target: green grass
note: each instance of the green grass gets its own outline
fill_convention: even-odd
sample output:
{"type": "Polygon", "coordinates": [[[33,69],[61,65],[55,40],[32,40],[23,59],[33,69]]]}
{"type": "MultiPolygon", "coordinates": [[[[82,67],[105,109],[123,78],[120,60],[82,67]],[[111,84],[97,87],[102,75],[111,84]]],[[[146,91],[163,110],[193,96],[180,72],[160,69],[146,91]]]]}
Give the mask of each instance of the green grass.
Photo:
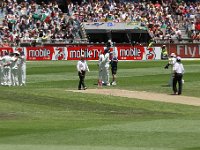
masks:
{"type": "MultiPolygon", "coordinates": [[[[67,92],[66,89],[77,89],[78,79],[76,68],[76,62],[70,61],[46,61],[42,62],[27,62],[27,87],[0,87],[0,150],[36,150],[107,150],[200,150],[200,111],[199,107],[176,104],[172,104],[157,102],[143,101],[135,99],[100,95],[67,92]]],[[[170,94],[173,90],[167,86],[170,77],[170,70],[162,69],[167,61],[156,61],[152,62],[119,62],[119,65],[117,81],[118,85],[112,88],[147,91],[153,92],[170,94]]],[[[188,96],[200,97],[199,86],[200,88],[200,69],[199,65],[200,61],[183,61],[186,72],[184,76],[185,83],[183,89],[183,95],[188,96]]],[[[96,88],[97,78],[97,62],[88,62],[91,72],[87,73],[86,82],[88,88],[96,88]]]]}

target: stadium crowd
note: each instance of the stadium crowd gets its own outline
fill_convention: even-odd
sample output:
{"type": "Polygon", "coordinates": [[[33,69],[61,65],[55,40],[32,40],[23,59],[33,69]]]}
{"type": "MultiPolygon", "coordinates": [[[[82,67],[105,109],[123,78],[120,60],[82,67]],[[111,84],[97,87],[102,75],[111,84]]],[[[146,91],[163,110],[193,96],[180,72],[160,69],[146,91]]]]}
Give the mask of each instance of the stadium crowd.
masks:
{"type": "Polygon", "coordinates": [[[20,41],[26,41],[43,40],[41,41],[52,40],[54,41],[65,40],[72,43],[76,39],[81,39],[80,26],[80,22],[126,22],[139,22],[143,26],[147,26],[151,34],[154,39],[182,39],[182,33],[179,26],[184,26],[186,29],[190,37],[194,39],[200,39],[200,19],[197,18],[200,13],[200,2],[189,2],[187,3],[181,0],[167,0],[160,2],[156,1],[155,3],[143,0],[142,2],[127,1],[120,1],[116,2],[113,0],[100,0],[87,2],[83,0],[81,4],[69,2],[67,6],[67,14],[63,13],[59,7],[58,3],[56,1],[45,3],[41,3],[40,5],[33,1],[29,2],[25,1],[18,4],[15,0],[5,0],[1,5],[1,13],[6,14],[1,27],[0,28],[0,44],[4,46],[9,46],[7,41],[15,42],[14,46],[19,45],[20,41]]]}
{"type": "Polygon", "coordinates": [[[79,28],[80,30],[78,20],[74,19],[71,17],[64,14],[59,8],[57,3],[49,2],[48,4],[42,3],[40,6],[33,1],[29,2],[23,2],[19,4],[12,0],[8,0],[3,3],[1,9],[1,13],[6,13],[5,17],[2,22],[2,26],[0,28],[0,42],[6,46],[7,46],[7,41],[15,43],[14,46],[19,45],[20,41],[26,41],[28,42],[38,40],[43,40],[41,41],[50,40],[54,41],[65,40],[69,42],[73,41],[73,39],[80,39],[79,28]]]}

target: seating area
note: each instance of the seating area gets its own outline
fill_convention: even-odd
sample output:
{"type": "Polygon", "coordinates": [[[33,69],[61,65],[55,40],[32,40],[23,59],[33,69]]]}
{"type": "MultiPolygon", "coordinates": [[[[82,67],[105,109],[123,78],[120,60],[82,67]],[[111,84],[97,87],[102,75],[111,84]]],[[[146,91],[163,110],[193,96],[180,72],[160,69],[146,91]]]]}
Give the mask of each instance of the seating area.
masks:
{"type": "Polygon", "coordinates": [[[25,43],[38,42],[49,42],[53,43],[62,42],[71,43],[75,40],[81,39],[80,28],[80,22],[74,18],[63,13],[58,6],[56,2],[55,3],[51,2],[47,4],[44,3],[41,5],[36,4],[34,1],[29,2],[23,2],[19,4],[11,0],[2,4],[1,9],[1,14],[5,14],[0,27],[0,44],[3,45],[6,43],[12,44],[12,46],[16,46],[23,42],[25,43]]]}
{"type": "Polygon", "coordinates": [[[154,41],[166,42],[170,42],[174,40],[180,41],[186,38],[195,40],[197,43],[200,39],[200,2],[186,2],[179,0],[168,0],[160,2],[158,1],[154,2],[142,0],[142,2],[128,1],[103,1],[97,0],[88,2],[83,0],[81,4],[69,2],[67,6],[67,13],[63,13],[56,1],[50,1],[47,3],[38,4],[33,1],[25,1],[18,3],[14,0],[7,0],[1,3],[0,17],[2,22],[0,28],[0,46],[17,46],[24,42],[30,43],[39,42],[60,43],[58,42],[67,43],[73,43],[78,42],[84,39],[81,23],[84,22],[115,22],[113,23],[123,22],[127,23],[134,22],[139,22],[141,26],[145,26],[149,28],[149,33],[154,41]]]}

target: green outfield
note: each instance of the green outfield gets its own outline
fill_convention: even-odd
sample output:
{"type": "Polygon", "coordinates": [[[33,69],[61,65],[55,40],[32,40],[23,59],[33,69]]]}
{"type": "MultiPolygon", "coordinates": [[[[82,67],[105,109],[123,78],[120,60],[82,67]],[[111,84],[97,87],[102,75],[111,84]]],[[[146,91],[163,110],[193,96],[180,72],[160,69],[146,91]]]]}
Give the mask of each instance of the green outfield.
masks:
{"type": "MultiPolygon", "coordinates": [[[[110,96],[67,92],[66,90],[73,89],[77,89],[78,82],[78,78],[76,70],[76,62],[70,61],[46,61],[42,62],[27,62],[27,87],[0,87],[0,150],[200,150],[200,107],[157,102],[110,96]]],[[[152,62],[119,62],[117,82],[117,86],[113,87],[102,87],[105,88],[113,88],[142,91],[148,91],[158,93],[172,93],[172,89],[167,85],[170,78],[170,69],[165,71],[164,67],[167,61],[154,61],[152,62]]],[[[196,97],[200,98],[200,61],[183,61],[186,72],[184,76],[185,83],[183,89],[183,95],[196,97]]],[[[97,88],[97,62],[88,62],[90,70],[86,78],[86,83],[88,88],[97,88]]]]}

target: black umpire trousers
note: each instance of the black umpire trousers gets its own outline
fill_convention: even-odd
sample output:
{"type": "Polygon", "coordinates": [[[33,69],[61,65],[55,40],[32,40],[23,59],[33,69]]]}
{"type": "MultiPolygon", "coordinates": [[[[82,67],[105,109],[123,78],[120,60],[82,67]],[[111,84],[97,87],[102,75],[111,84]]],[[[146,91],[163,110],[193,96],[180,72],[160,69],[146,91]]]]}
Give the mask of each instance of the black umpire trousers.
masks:
{"type": "Polygon", "coordinates": [[[78,72],[79,80],[79,82],[78,89],[81,90],[81,85],[84,89],[85,87],[85,83],[84,82],[86,71],[80,71],[82,72],[78,72]]]}
{"type": "Polygon", "coordinates": [[[173,91],[175,95],[178,91],[178,94],[178,95],[182,94],[182,79],[183,75],[180,73],[175,73],[173,80],[173,91]],[[178,83],[178,90],[177,89],[177,81],[178,83]]]}

